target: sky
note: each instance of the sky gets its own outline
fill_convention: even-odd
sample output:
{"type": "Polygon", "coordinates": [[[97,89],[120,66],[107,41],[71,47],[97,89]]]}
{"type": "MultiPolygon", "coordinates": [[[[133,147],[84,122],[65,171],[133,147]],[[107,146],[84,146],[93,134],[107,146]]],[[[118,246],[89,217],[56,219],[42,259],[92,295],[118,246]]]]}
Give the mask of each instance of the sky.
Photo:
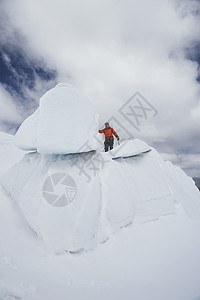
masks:
{"type": "Polygon", "coordinates": [[[195,177],[200,177],[200,160],[199,156],[200,140],[200,68],[200,1],[194,0],[122,0],[77,0],[73,1],[63,0],[0,0],[0,130],[14,134],[23,120],[33,113],[38,106],[40,97],[48,90],[60,82],[67,82],[75,86],[88,96],[99,119],[100,126],[109,119],[114,129],[119,131],[120,139],[133,137],[141,139],[147,142],[158,150],[166,160],[170,160],[177,165],[183,168],[188,175],[195,177]]]}

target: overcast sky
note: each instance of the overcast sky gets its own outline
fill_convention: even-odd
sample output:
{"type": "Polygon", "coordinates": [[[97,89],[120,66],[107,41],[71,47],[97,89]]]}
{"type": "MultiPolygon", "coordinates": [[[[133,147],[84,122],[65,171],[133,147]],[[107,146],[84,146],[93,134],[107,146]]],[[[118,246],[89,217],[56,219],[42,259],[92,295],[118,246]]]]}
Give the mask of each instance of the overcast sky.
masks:
{"type": "MultiPolygon", "coordinates": [[[[117,127],[116,120],[133,136],[144,140],[158,149],[165,158],[184,168],[188,175],[200,177],[200,160],[199,156],[200,142],[200,76],[199,72],[200,56],[200,2],[191,0],[139,0],[76,0],[72,1],[64,0],[0,0],[0,9],[1,58],[0,63],[0,130],[13,133],[22,121],[36,109],[40,96],[58,82],[69,82],[88,95],[93,105],[95,112],[100,115],[100,125],[110,118],[117,127]],[[139,131],[133,124],[137,121],[129,112],[125,118],[122,113],[124,105],[130,110],[130,103],[126,101],[138,91],[143,98],[139,99],[138,105],[146,104],[146,118],[141,109],[138,112],[139,131]]],[[[121,130],[121,138],[125,137],[125,131],[121,130]]]]}

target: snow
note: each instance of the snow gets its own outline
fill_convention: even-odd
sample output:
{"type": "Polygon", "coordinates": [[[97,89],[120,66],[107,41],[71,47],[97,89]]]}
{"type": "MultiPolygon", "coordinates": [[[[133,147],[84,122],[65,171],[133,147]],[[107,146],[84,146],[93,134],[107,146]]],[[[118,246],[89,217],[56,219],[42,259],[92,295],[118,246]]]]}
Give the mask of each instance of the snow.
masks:
{"type": "Polygon", "coordinates": [[[25,152],[17,148],[13,143],[14,137],[11,135],[6,133],[0,132],[0,152],[1,156],[0,159],[0,175],[7,171],[10,168],[16,163],[22,159],[25,153],[25,152]]]}
{"type": "Polygon", "coordinates": [[[133,139],[135,140],[128,140],[122,141],[120,147],[114,148],[108,153],[112,156],[113,156],[113,158],[127,157],[137,155],[141,153],[149,151],[151,149],[145,142],[138,139],[133,139]]]}
{"type": "Polygon", "coordinates": [[[156,150],[139,139],[125,141],[107,153],[96,151],[96,138],[94,134],[97,122],[89,102],[74,88],[65,84],[60,84],[41,97],[39,109],[22,124],[15,137],[0,132],[0,277],[0,300],[16,299],[33,300],[84,300],[136,299],[143,300],[196,300],[200,298],[200,194],[192,179],[170,162],[165,162],[156,150]],[[19,149],[30,150],[25,152],[19,149]]]}
{"type": "Polygon", "coordinates": [[[22,123],[17,132],[14,138],[14,142],[17,147],[23,150],[37,150],[37,129],[39,117],[39,109],[38,109],[22,123]]]}
{"type": "Polygon", "coordinates": [[[97,128],[96,118],[92,107],[86,96],[82,94],[75,88],[71,84],[61,83],[54,88],[45,93],[40,100],[39,107],[33,115],[29,117],[23,122],[15,136],[15,144],[20,148],[26,150],[36,150],[40,153],[51,154],[51,153],[62,154],[84,152],[86,143],[89,150],[97,149],[97,142],[96,138],[97,128]]]}
{"type": "Polygon", "coordinates": [[[120,300],[125,299],[130,300],[134,298],[142,300],[148,299],[153,300],[188,300],[199,299],[200,293],[200,282],[199,278],[200,266],[200,237],[199,223],[194,222],[186,216],[180,205],[177,206],[177,213],[158,220],[159,221],[140,224],[136,223],[115,233],[109,240],[92,251],[87,252],[80,255],[47,255],[42,243],[33,233],[27,225],[14,202],[7,198],[4,193],[0,190],[1,200],[0,218],[2,226],[0,226],[0,271],[1,275],[0,288],[0,299],[4,300],[9,299],[42,300],[52,300],[56,299],[63,300],[69,299],[80,300],[108,300],[113,299],[120,300]]]}
{"type": "Polygon", "coordinates": [[[127,156],[127,159],[112,160],[111,151],[106,153],[96,152],[62,155],[49,155],[36,152],[27,153],[24,158],[1,177],[1,184],[9,196],[16,201],[29,225],[44,242],[47,253],[79,252],[94,249],[109,238],[112,234],[134,222],[142,223],[158,219],[162,216],[176,213],[176,203],[180,203],[185,211],[193,218],[200,218],[200,199],[198,190],[190,179],[182,172],[171,164],[165,163],[156,150],[152,148],[150,152],[133,157],[128,156],[150,148],[147,144],[139,140],[127,142],[115,148],[115,155],[127,156]],[[76,184],[70,191],[76,191],[74,199],[68,199],[68,205],[64,206],[65,196],[67,192],[65,184],[61,182],[65,174],[76,184]],[[55,183],[51,180],[60,174],[61,178],[55,183]],[[44,186],[47,178],[51,185],[44,186]],[[49,200],[45,199],[45,195],[52,198],[49,200]],[[186,203],[190,198],[190,204],[186,203]],[[180,183],[185,187],[181,188],[180,183]],[[188,198],[184,198],[185,189],[185,194],[188,198]]]}

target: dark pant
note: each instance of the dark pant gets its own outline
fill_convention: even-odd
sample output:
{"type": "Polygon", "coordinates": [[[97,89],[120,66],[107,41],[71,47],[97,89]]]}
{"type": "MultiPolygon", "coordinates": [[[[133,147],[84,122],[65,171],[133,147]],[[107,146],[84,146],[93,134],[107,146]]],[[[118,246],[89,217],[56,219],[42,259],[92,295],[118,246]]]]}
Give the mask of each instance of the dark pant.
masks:
{"type": "Polygon", "coordinates": [[[104,145],[105,147],[105,151],[106,153],[109,149],[109,146],[111,151],[113,148],[114,139],[112,138],[109,139],[105,139],[104,145]]]}

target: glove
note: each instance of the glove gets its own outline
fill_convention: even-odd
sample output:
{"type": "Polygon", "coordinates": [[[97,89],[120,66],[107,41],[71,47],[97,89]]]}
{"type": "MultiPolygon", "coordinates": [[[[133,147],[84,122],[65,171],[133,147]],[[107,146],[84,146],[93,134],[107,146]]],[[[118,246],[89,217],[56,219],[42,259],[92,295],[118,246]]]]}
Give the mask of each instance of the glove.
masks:
{"type": "Polygon", "coordinates": [[[119,141],[119,136],[117,136],[117,140],[119,141]]]}

